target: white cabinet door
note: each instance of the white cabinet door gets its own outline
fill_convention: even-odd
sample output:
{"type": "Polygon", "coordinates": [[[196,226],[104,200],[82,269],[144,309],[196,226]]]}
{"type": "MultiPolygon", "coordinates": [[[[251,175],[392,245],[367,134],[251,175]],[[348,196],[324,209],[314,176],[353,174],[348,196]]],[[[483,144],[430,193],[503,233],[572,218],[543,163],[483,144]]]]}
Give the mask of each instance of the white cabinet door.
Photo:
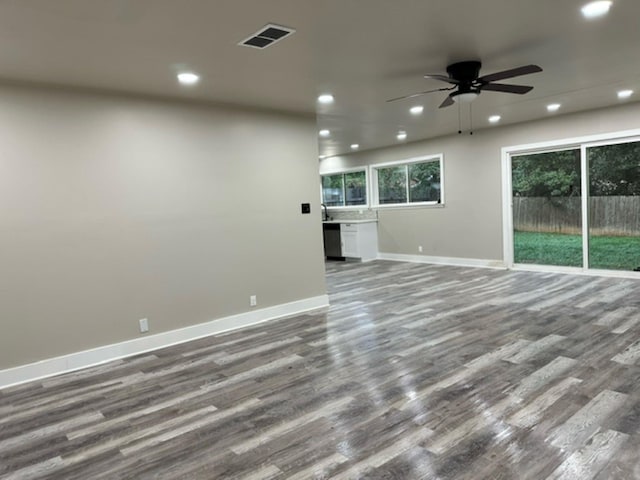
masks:
{"type": "Polygon", "coordinates": [[[364,261],[374,260],[377,256],[377,224],[374,222],[369,222],[365,223],[352,224],[346,223],[340,225],[342,254],[343,257],[349,257],[358,258],[364,261]]]}
{"type": "Polygon", "coordinates": [[[359,257],[358,240],[358,231],[341,231],[342,249],[342,256],[347,257],[359,257]]]}

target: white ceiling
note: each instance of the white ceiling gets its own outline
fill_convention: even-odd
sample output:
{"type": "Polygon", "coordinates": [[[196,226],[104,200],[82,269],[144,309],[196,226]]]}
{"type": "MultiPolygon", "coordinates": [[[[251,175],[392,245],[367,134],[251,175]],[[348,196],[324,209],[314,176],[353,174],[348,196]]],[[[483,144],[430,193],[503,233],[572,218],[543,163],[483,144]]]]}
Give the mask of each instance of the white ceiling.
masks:
{"type": "MultiPolygon", "coordinates": [[[[626,87],[638,91],[629,101],[640,99],[640,2],[636,0],[615,0],[609,16],[587,22],[579,10],[585,0],[129,0],[0,0],[0,79],[90,88],[244,105],[318,115],[318,126],[332,130],[331,138],[320,140],[320,154],[329,155],[347,152],[351,143],[361,144],[361,150],[395,144],[398,130],[406,130],[410,141],[458,131],[458,106],[438,110],[446,91],[388,104],[386,99],[446,85],[438,81],[423,79],[425,73],[444,73],[448,63],[473,59],[483,61],[482,75],[531,63],[540,65],[544,72],[514,79],[513,83],[535,85],[535,90],[524,96],[485,92],[472,104],[474,128],[486,128],[488,115],[500,114],[503,124],[545,117],[547,103],[562,103],[559,114],[618,104],[617,91],[626,87]],[[236,44],[269,22],[295,28],[298,32],[265,50],[240,47],[236,44]],[[197,86],[189,88],[178,86],[174,75],[180,70],[193,70],[203,77],[197,86]],[[336,102],[328,107],[316,104],[318,94],[332,92],[336,102]],[[424,104],[424,114],[416,118],[408,113],[409,106],[424,104]]],[[[462,117],[464,129],[469,127],[469,115],[465,108],[462,117]]]]}

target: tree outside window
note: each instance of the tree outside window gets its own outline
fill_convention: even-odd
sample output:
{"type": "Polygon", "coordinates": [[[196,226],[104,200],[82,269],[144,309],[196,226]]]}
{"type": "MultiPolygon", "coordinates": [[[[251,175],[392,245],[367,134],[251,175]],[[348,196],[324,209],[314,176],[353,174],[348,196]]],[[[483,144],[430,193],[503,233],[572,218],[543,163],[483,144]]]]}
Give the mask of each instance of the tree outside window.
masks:
{"type": "Polygon", "coordinates": [[[409,200],[411,203],[418,202],[438,202],[440,198],[440,166],[439,162],[429,162],[425,163],[419,163],[408,165],[409,177],[410,181],[409,186],[409,200]]]}
{"type": "Polygon", "coordinates": [[[441,158],[418,162],[411,162],[381,167],[374,167],[377,174],[377,182],[378,204],[383,205],[421,204],[441,203],[441,158]]]}
{"type": "Polygon", "coordinates": [[[407,183],[406,166],[399,166],[401,167],[383,168],[378,169],[378,196],[380,204],[395,204],[407,202],[407,183]]]}
{"type": "Polygon", "coordinates": [[[367,205],[367,195],[366,172],[363,170],[354,172],[325,175],[321,175],[322,193],[322,202],[329,207],[338,207],[362,205],[367,205]]]}

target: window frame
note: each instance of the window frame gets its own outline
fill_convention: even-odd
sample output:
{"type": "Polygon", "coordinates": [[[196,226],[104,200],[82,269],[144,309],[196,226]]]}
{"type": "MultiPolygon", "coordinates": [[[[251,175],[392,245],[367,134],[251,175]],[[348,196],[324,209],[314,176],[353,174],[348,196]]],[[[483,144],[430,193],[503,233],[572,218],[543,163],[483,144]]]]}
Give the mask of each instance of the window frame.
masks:
{"type": "Polygon", "coordinates": [[[339,205],[341,206],[325,205],[328,209],[351,210],[361,210],[370,208],[371,204],[371,185],[370,181],[369,170],[367,166],[361,166],[357,167],[349,168],[328,171],[320,173],[320,195],[321,203],[324,203],[323,186],[322,178],[328,176],[343,175],[343,201],[346,203],[346,189],[344,181],[344,175],[352,173],[364,172],[365,176],[365,190],[366,200],[364,204],[354,205],[339,205]]]}
{"type": "Polygon", "coordinates": [[[444,174],[444,155],[441,153],[434,154],[381,163],[369,165],[371,182],[370,186],[371,192],[371,202],[372,208],[382,209],[387,208],[405,208],[444,207],[445,203],[444,174]],[[408,169],[411,164],[435,162],[439,162],[440,174],[440,202],[435,201],[417,202],[410,202],[410,193],[408,169]],[[378,169],[400,167],[402,166],[406,167],[406,195],[407,201],[402,203],[380,203],[379,196],[378,169]]]}

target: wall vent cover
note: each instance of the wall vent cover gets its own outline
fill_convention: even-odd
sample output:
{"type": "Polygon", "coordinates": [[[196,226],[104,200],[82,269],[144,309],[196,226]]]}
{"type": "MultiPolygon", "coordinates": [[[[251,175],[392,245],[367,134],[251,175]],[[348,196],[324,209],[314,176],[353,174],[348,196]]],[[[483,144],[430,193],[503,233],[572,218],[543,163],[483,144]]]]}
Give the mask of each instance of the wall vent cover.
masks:
{"type": "Polygon", "coordinates": [[[263,49],[285,38],[295,32],[296,30],[291,28],[272,24],[268,24],[257,32],[244,40],[238,43],[238,45],[261,49],[263,49]]]}

